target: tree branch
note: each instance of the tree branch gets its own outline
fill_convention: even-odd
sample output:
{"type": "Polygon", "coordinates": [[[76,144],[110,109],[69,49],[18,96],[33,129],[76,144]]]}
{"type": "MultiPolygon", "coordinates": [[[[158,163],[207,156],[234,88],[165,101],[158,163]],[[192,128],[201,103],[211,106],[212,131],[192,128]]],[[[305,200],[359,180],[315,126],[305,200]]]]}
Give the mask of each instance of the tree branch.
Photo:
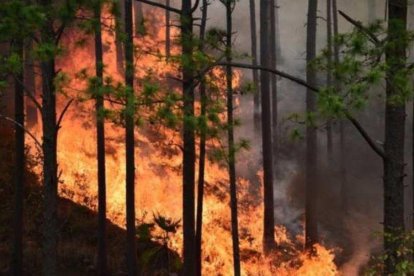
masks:
{"type": "Polygon", "coordinates": [[[161,8],[175,13],[180,14],[182,13],[180,9],[177,9],[173,7],[167,6],[166,5],[151,1],[147,0],[135,0],[139,2],[140,2],[153,6],[161,8]]]}
{"type": "MultiPolygon", "coordinates": [[[[289,79],[289,80],[307,88],[312,91],[316,93],[320,93],[320,88],[313,86],[309,84],[304,80],[281,71],[274,69],[266,68],[258,66],[254,66],[249,64],[235,63],[228,63],[220,62],[216,63],[209,67],[209,70],[216,66],[229,66],[237,68],[252,69],[264,71],[275,74],[283,78],[289,79]]],[[[359,121],[355,118],[344,108],[343,112],[345,116],[352,124],[361,135],[375,153],[376,153],[383,159],[387,158],[383,149],[377,145],[375,141],[370,137],[368,133],[359,122],[359,121]]]]}
{"type": "Polygon", "coordinates": [[[6,121],[10,122],[14,124],[20,128],[25,132],[33,139],[37,146],[40,146],[38,147],[42,148],[42,145],[32,133],[24,127],[24,126],[13,119],[9,117],[5,116],[1,114],[0,115],[0,119],[2,119],[6,121]]]}
{"type": "Polygon", "coordinates": [[[72,103],[73,103],[74,99],[70,99],[65,106],[60,115],[56,125],[57,129],[60,129],[61,127],[61,123],[63,119],[65,114],[72,103]]]}
{"type": "Polygon", "coordinates": [[[365,27],[363,25],[360,21],[355,20],[343,12],[343,11],[340,10],[337,12],[349,22],[361,31],[367,35],[370,39],[376,46],[380,46],[381,45],[381,41],[377,38],[375,34],[374,34],[365,27]]]}

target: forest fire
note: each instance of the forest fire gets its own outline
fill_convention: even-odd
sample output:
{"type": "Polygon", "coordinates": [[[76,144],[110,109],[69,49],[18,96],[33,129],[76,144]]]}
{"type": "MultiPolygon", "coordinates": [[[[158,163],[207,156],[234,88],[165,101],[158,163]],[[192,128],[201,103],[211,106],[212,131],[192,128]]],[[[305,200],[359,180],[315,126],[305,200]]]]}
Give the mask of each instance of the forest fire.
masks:
{"type": "MultiPolygon", "coordinates": [[[[60,175],[59,194],[96,211],[97,199],[96,139],[94,120],[93,102],[85,96],[86,83],[78,78],[79,72],[72,68],[87,68],[92,72],[94,65],[93,46],[89,37],[83,46],[75,46],[80,37],[69,36],[64,38],[68,53],[58,63],[58,67],[69,76],[70,81],[65,84],[65,94],[58,95],[58,110],[62,111],[69,97],[76,99],[65,115],[58,139],[58,160],[60,175]]],[[[283,226],[276,226],[275,235],[279,249],[269,256],[262,255],[263,207],[261,198],[257,194],[253,195],[249,181],[239,178],[238,185],[241,254],[242,262],[242,275],[307,275],[312,276],[339,275],[335,264],[333,251],[316,244],[316,255],[310,255],[302,250],[304,240],[303,236],[291,237],[283,226]]],[[[178,146],[181,142],[179,133],[167,128],[154,129],[150,126],[137,127],[135,134],[136,142],[135,154],[136,158],[136,203],[137,219],[139,223],[152,222],[152,214],[158,214],[178,221],[182,215],[182,181],[179,173],[182,161],[181,152],[178,146]]],[[[206,167],[206,191],[204,204],[203,239],[203,275],[232,275],[233,264],[231,239],[228,176],[227,169],[217,163],[208,161],[206,167]]],[[[159,89],[174,89],[172,77],[179,75],[177,66],[160,57],[165,53],[163,48],[165,30],[163,14],[146,9],[146,26],[148,35],[134,38],[137,46],[136,73],[138,85],[137,94],[142,89],[143,79],[158,75],[159,89]]],[[[108,218],[121,227],[125,227],[125,148],[123,140],[124,131],[120,125],[108,120],[105,126],[106,138],[107,194],[108,218]]],[[[117,71],[116,46],[114,34],[108,31],[103,31],[105,75],[117,80],[122,80],[122,72],[117,71]]],[[[170,236],[168,243],[171,249],[181,253],[182,247],[182,229],[170,236]]],[[[241,72],[235,72],[233,85],[236,89],[242,81],[241,72]]],[[[223,79],[223,71],[216,68],[213,72],[219,79],[223,79]]],[[[107,101],[106,106],[113,109],[119,109],[116,103],[107,101]]],[[[106,25],[112,24],[110,16],[104,15],[106,25]]],[[[28,136],[27,143],[32,144],[31,150],[35,152],[36,148],[28,136]]],[[[40,127],[32,130],[41,137],[40,127]]],[[[180,48],[174,46],[173,52],[178,53],[180,48]]],[[[219,85],[224,91],[225,83],[219,85]]]]}

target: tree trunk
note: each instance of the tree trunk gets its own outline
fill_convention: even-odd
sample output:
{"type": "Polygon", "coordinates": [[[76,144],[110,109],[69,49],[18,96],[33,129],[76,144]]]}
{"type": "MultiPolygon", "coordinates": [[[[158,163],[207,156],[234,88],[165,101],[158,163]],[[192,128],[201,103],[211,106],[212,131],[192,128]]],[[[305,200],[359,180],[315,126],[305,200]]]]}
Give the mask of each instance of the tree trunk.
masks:
{"type": "Polygon", "coordinates": [[[376,19],[376,1],[378,0],[368,0],[367,3],[368,15],[368,19],[369,23],[373,23],[376,19]]]}
{"type": "MultiPolygon", "coordinates": [[[[261,103],[260,100],[259,73],[258,69],[253,69],[252,72],[253,76],[254,94],[254,127],[256,133],[260,133],[260,127],[261,129],[260,120],[261,116],[260,111],[260,107],[261,103]]],[[[251,45],[252,65],[256,67],[258,65],[257,48],[257,44],[256,21],[256,15],[255,0],[250,0],[250,18],[251,40],[251,45]]]]}
{"type": "MultiPolygon", "coordinates": [[[[262,118],[262,151],[263,155],[264,187],[264,233],[263,240],[264,252],[268,253],[275,247],[274,230],[274,206],[273,183],[273,165],[272,142],[271,98],[270,87],[270,78],[268,72],[263,71],[260,75],[261,83],[261,96],[262,118]]],[[[260,52],[261,66],[266,68],[270,67],[269,58],[270,54],[269,50],[270,16],[270,0],[260,0],[260,46],[261,50],[260,52]]]]}
{"type": "Polygon", "coordinates": [[[98,275],[108,275],[107,266],[106,232],[106,179],[105,156],[105,144],[104,121],[102,114],[104,107],[103,95],[101,93],[101,89],[103,82],[103,51],[102,44],[101,21],[101,2],[97,0],[94,13],[96,22],[95,39],[95,65],[97,82],[95,94],[96,100],[95,105],[96,109],[97,143],[97,155],[98,177],[98,256],[97,269],[98,275]]]}
{"type": "Polygon", "coordinates": [[[125,19],[125,4],[124,0],[119,0],[114,3],[114,5],[117,5],[117,9],[118,13],[116,15],[116,33],[115,31],[116,39],[116,55],[117,69],[120,74],[124,74],[124,52],[122,40],[121,38],[123,33],[125,32],[125,25],[124,27],[125,19]]]}
{"type": "MultiPolygon", "coordinates": [[[[277,168],[278,139],[277,137],[278,131],[277,133],[278,121],[278,104],[277,81],[277,77],[274,73],[271,76],[272,97],[271,95],[272,101],[272,108],[271,106],[272,114],[272,143],[273,163],[274,171],[277,172],[276,168],[277,168]]],[[[276,70],[277,66],[277,43],[276,38],[278,37],[276,31],[277,33],[276,12],[277,7],[276,4],[276,0],[271,0],[270,17],[270,33],[271,61],[271,68],[276,70]]],[[[273,175],[275,182],[276,180],[276,174],[273,175]]]]}
{"type": "Polygon", "coordinates": [[[191,276],[195,275],[195,210],[195,200],[194,196],[195,180],[195,134],[193,126],[191,122],[194,115],[194,64],[192,56],[193,52],[193,25],[192,4],[192,0],[183,0],[180,19],[181,23],[181,36],[182,54],[184,62],[182,62],[183,88],[183,143],[183,227],[184,241],[183,252],[184,260],[183,275],[191,276]]]}
{"type": "MultiPolygon", "coordinates": [[[[234,133],[233,104],[232,73],[232,66],[226,66],[226,75],[227,97],[228,144],[228,150],[230,190],[231,223],[232,240],[233,248],[233,253],[234,275],[239,276],[241,275],[240,266],[240,254],[239,243],[237,199],[236,174],[236,160],[235,156],[234,133]]],[[[226,20],[227,24],[226,37],[226,62],[231,65],[232,59],[232,12],[234,3],[230,0],[226,0],[225,4],[226,6],[226,20]]]]}
{"type": "MultiPolygon", "coordinates": [[[[23,275],[23,211],[24,197],[25,153],[25,135],[23,127],[25,123],[24,116],[24,89],[23,85],[24,81],[24,72],[22,71],[15,76],[14,90],[15,88],[15,120],[19,125],[15,124],[15,170],[14,174],[15,188],[14,224],[14,233],[13,254],[12,265],[13,275],[17,276],[19,275],[23,275]]],[[[23,61],[23,42],[19,38],[14,46],[14,50],[20,57],[23,61]]]]}
{"type": "MultiPolygon", "coordinates": [[[[198,194],[197,197],[196,230],[195,238],[196,246],[196,276],[202,276],[202,230],[204,189],[205,175],[206,147],[206,129],[201,129],[200,137],[199,160],[198,189],[197,187],[198,194]]],[[[203,0],[202,7],[202,14],[200,30],[200,42],[199,49],[202,53],[204,50],[204,43],[207,20],[208,4],[208,0],[203,0]]],[[[199,89],[200,93],[201,117],[205,118],[206,114],[207,104],[206,85],[204,77],[201,81],[199,89]]]]}
{"type": "MultiPolygon", "coordinates": [[[[24,69],[24,81],[25,85],[28,90],[27,93],[31,93],[33,97],[36,97],[35,69],[34,61],[32,57],[33,43],[31,39],[27,39],[24,51],[24,58],[25,62],[24,69]]],[[[37,124],[38,119],[37,108],[31,99],[26,102],[26,119],[28,127],[32,127],[37,124]]]]}
{"type": "Polygon", "coordinates": [[[142,31],[144,27],[144,17],[143,13],[142,2],[136,1],[135,0],[133,5],[134,9],[134,22],[135,34],[138,36],[142,35],[142,31]]]}
{"type": "MultiPolygon", "coordinates": [[[[332,55],[333,51],[332,50],[332,0],[326,0],[327,8],[327,50],[328,68],[333,68],[332,67],[333,62],[332,55]]],[[[328,120],[326,129],[327,133],[327,148],[328,164],[331,164],[333,156],[333,145],[332,128],[332,124],[331,120],[328,120]]],[[[328,69],[326,83],[328,87],[332,86],[332,70],[328,69]]]]}
{"type": "MultiPolygon", "coordinates": [[[[317,140],[315,127],[313,125],[307,124],[306,131],[306,182],[306,191],[305,218],[306,222],[305,229],[305,246],[308,250],[312,249],[314,244],[318,241],[317,212],[317,201],[318,191],[316,175],[317,175],[317,140]]],[[[308,64],[312,62],[316,55],[316,40],[317,18],[317,0],[309,0],[308,4],[307,27],[307,68],[307,83],[316,87],[316,72],[308,64]]],[[[316,108],[314,92],[308,90],[306,97],[306,109],[308,113],[315,112],[316,108]]]]}
{"type": "MultiPolygon", "coordinates": [[[[42,245],[43,254],[42,273],[44,276],[57,275],[57,253],[58,231],[58,219],[57,214],[58,196],[57,159],[57,138],[56,105],[56,91],[54,83],[55,75],[55,57],[51,57],[41,61],[42,87],[42,115],[43,137],[43,153],[44,159],[43,163],[44,191],[44,211],[43,234],[43,247],[42,245]]],[[[53,29],[53,22],[49,17],[41,30],[41,43],[54,44],[55,40],[53,29]]],[[[51,4],[51,0],[43,1],[43,5],[47,7],[51,4]]]]}
{"type": "MultiPolygon", "coordinates": [[[[166,59],[169,60],[171,55],[171,37],[170,30],[171,32],[170,23],[170,12],[167,8],[165,11],[166,29],[166,42],[165,47],[166,55],[166,59]]],[[[170,7],[170,0],[166,0],[166,6],[169,7],[170,7]]]]}
{"type": "MultiPolygon", "coordinates": [[[[394,97],[402,93],[395,85],[397,74],[405,67],[407,43],[401,39],[406,31],[407,25],[407,0],[390,0],[388,3],[389,19],[388,26],[388,38],[393,47],[388,47],[386,53],[386,62],[389,69],[387,73],[385,125],[385,137],[384,150],[385,150],[384,169],[384,232],[391,235],[394,238],[402,234],[404,230],[404,156],[405,120],[406,115],[404,102],[395,102],[394,97]]],[[[397,254],[401,241],[384,237],[384,248],[388,257],[385,262],[385,273],[396,273],[396,263],[399,262],[401,257],[397,254]]]]}
{"type": "MultiPolygon", "coordinates": [[[[347,186],[348,185],[347,180],[347,174],[345,162],[346,158],[346,140],[345,125],[345,121],[341,120],[339,124],[340,138],[340,155],[339,160],[341,184],[340,191],[342,211],[347,212],[348,208],[348,202],[347,204],[348,199],[347,186]]],[[[338,16],[337,0],[332,0],[333,20],[333,29],[334,37],[337,37],[339,35],[338,16]]],[[[334,42],[333,46],[334,56],[334,60],[335,68],[339,64],[340,60],[340,53],[338,44],[334,42]]],[[[338,92],[340,89],[340,85],[337,79],[334,80],[335,88],[338,92]]]]}
{"type": "Polygon", "coordinates": [[[135,225],[135,151],[134,128],[135,123],[134,118],[135,111],[134,88],[134,60],[133,37],[133,5],[132,0],[125,0],[125,30],[126,34],[125,49],[125,74],[126,96],[125,124],[126,132],[126,217],[127,239],[127,267],[128,275],[137,275],[137,257],[135,233],[136,232],[135,225]]]}

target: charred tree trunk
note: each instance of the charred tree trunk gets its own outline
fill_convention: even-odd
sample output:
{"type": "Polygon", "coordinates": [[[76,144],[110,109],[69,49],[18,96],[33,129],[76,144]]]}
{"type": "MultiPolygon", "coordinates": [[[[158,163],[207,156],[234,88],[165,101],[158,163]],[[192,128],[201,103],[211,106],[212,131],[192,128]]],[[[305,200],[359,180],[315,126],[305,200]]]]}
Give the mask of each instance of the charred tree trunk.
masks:
{"type": "MultiPolygon", "coordinates": [[[[228,135],[228,161],[229,169],[230,191],[231,222],[231,227],[233,251],[234,276],[241,276],[240,265],[239,233],[238,230],[238,219],[236,175],[236,160],[235,156],[234,133],[233,105],[232,70],[232,66],[226,66],[226,75],[227,97],[227,113],[228,135]]],[[[232,59],[232,13],[235,3],[231,0],[225,0],[227,29],[226,34],[226,62],[231,65],[232,59]]]]}
{"type": "MultiPolygon", "coordinates": [[[[195,236],[196,250],[196,276],[202,276],[202,236],[204,193],[205,172],[206,150],[206,131],[208,131],[204,128],[200,130],[199,164],[198,183],[198,187],[196,218],[196,232],[195,236]]],[[[199,49],[202,53],[204,50],[204,43],[207,20],[208,6],[208,0],[203,0],[202,7],[202,14],[200,32],[200,42],[199,49]]],[[[200,93],[201,117],[204,118],[206,117],[207,102],[206,87],[205,79],[203,78],[201,81],[199,89],[200,93]]]]}
{"type": "MultiPolygon", "coordinates": [[[[54,83],[55,75],[55,57],[51,56],[41,61],[42,89],[42,114],[43,136],[43,153],[44,159],[43,163],[44,191],[44,212],[43,235],[43,247],[42,245],[43,254],[42,273],[44,276],[57,275],[57,253],[58,231],[58,218],[57,214],[58,200],[57,155],[57,136],[56,107],[56,91],[54,83]]],[[[53,24],[52,19],[48,18],[41,30],[41,42],[52,46],[55,42],[55,37],[53,29],[53,24]]],[[[51,1],[46,0],[42,2],[45,7],[50,7],[51,1]]]]}
{"type": "Polygon", "coordinates": [[[388,257],[385,262],[385,273],[388,275],[396,272],[396,265],[401,259],[398,252],[401,241],[394,239],[403,233],[404,229],[404,156],[405,122],[406,114],[404,102],[395,101],[395,97],[401,93],[398,88],[397,81],[397,74],[405,67],[407,43],[403,38],[407,28],[407,0],[388,0],[388,7],[389,16],[388,29],[388,39],[392,46],[387,48],[386,53],[386,62],[389,69],[387,73],[386,100],[385,123],[385,139],[384,148],[385,152],[384,167],[384,232],[391,235],[392,239],[384,237],[384,248],[388,257]]]}
{"type": "MultiPolygon", "coordinates": [[[[332,0],[326,0],[327,8],[327,56],[328,67],[326,83],[328,87],[332,87],[332,66],[333,62],[332,55],[333,51],[332,50],[332,0]]],[[[331,120],[328,120],[326,129],[327,133],[327,148],[328,164],[332,164],[331,163],[333,156],[333,145],[332,128],[332,124],[331,120]]]]}
{"type": "MultiPolygon", "coordinates": [[[[24,116],[24,89],[23,85],[24,81],[24,72],[22,71],[15,76],[14,90],[15,88],[15,120],[17,124],[15,126],[15,169],[14,176],[15,186],[14,219],[14,238],[13,249],[12,270],[12,274],[16,276],[23,275],[23,211],[24,197],[25,153],[25,135],[23,127],[25,123],[24,116]]],[[[21,60],[23,60],[23,41],[19,39],[18,40],[13,47],[16,54],[20,56],[21,60]]]]}
{"type": "MultiPolygon", "coordinates": [[[[36,92],[35,73],[35,66],[34,61],[32,57],[33,43],[31,39],[28,39],[24,48],[24,58],[25,62],[24,69],[24,81],[25,85],[28,90],[27,93],[31,93],[33,97],[36,97],[36,92]]],[[[25,105],[27,126],[31,127],[37,124],[38,120],[37,108],[32,100],[28,100],[25,105]]]]}
{"type": "MultiPolygon", "coordinates": [[[[312,251],[313,246],[318,240],[317,213],[317,201],[318,191],[316,175],[317,169],[317,140],[315,127],[313,125],[307,124],[306,131],[306,182],[306,193],[305,216],[306,223],[305,228],[305,248],[312,251]]],[[[317,18],[317,0],[309,0],[308,3],[307,28],[307,76],[307,81],[311,86],[316,86],[316,72],[309,65],[316,56],[316,40],[317,18]]],[[[315,112],[316,108],[314,92],[308,90],[306,97],[306,109],[308,113],[315,112]]]]}
{"type": "MultiPolygon", "coordinates": [[[[261,124],[260,122],[261,114],[260,108],[261,110],[259,79],[259,72],[257,69],[253,69],[252,72],[253,76],[254,94],[254,127],[256,132],[260,133],[261,124]]],[[[256,15],[255,0],[250,0],[250,18],[251,40],[251,45],[252,65],[256,67],[258,64],[257,50],[256,15]]]]}
{"type": "Polygon", "coordinates": [[[192,56],[193,54],[193,25],[192,4],[192,0],[183,0],[180,19],[181,23],[181,41],[183,61],[182,63],[183,87],[183,142],[183,223],[184,245],[183,249],[184,261],[183,274],[190,276],[195,275],[196,260],[195,259],[195,199],[194,195],[195,183],[195,135],[194,128],[191,122],[194,115],[194,64],[192,56]]]}
{"type": "MultiPolygon", "coordinates": [[[[165,45],[166,59],[169,60],[171,56],[171,37],[170,18],[170,12],[167,8],[165,11],[166,27],[166,40],[165,45]]],[[[166,0],[166,6],[169,7],[170,7],[170,0],[166,0]]]]}
{"type": "MultiPolygon", "coordinates": [[[[273,162],[274,172],[277,172],[276,167],[277,169],[277,163],[278,141],[277,134],[278,134],[277,130],[278,124],[278,104],[277,81],[277,77],[274,73],[271,76],[271,83],[272,93],[271,91],[272,105],[271,109],[272,111],[272,144],[273,162]]],[[[276,4],[276,0],[271,0],[270,17],[270,34],[271,62],[271,68],[276,70],[277,66],[277,43],[276,39],[277,37],[276,8],[277,10],[276,4]]],[[[273,175],[275,182],[276,180],[276,174],[273,175]]]]}
{"type": "Polygon", "coordinates": [[[97,82],[96,85],[95,98],[97,137],[97,155],[98,177],[98,254],[97,269],[98,275],[108,275],[107,266],[106,231],[106,188],[105,145],[104,116],[102,115],[104,107],[104,103],[103,96],[101,92],[101,88],[103,83],[103,50],[102,43],[101,20],[101,2],[97,0],[94,12],[96,22],[95,37],[95,65],[97,82]]]}
{"type": "Polygon", "coordinates": [[[114,5],[117,5],[116,23],[116,33],[115,31],[116,39],[116,55],[117,69],[119,73],[123,74],[124,72],[124,52],[122,38],[123,34],[125,31],[125,25],[124,27],[125,19],[125,4],[124,0],[120,0],[116,2],[115,1],[114,5]]]}
{"type": "Polygon", "coordinates": [[[135,235],[136,231],[135,226],[135,154],[134,126],[135,124],[134,117],[135,112],[134,87],[134,55],[133,32],[133,5],[132,0],[125,0],[125,30],[126,34],[125,49],[125,74],[126,96],[125,124],[126,132],[126,216],[127,238],[127,267],[128,275],[137,275],[137,261],[136,240],[135,235]]]}
{"type": "MultiPolygon", "coordinates": [[[[263,244],[265,253],[269,253],[275,246],[274,231],[274,206],[273,183],[273,165],[272,142],[271,94],[270,87],[270,77],[268,72],[263,71],[260,75],[261,83],[261,96],[262,118],[262,150],[263,154],[264,186],[264,229],[263,244]]],[[[260,45],[261,51],[260,50],[261,67],[270,68],[269,58],[270,54],[269,47],[270,19],[270,0],[260,0],[260,45]]]]}

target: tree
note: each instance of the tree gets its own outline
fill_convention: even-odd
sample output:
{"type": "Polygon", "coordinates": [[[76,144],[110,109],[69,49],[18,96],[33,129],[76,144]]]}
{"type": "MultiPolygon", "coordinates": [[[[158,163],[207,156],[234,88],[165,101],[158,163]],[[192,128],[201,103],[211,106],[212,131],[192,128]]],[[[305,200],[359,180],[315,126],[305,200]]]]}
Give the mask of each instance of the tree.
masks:
{"type": "MultiPolygon", "coordinates": [[[[274,169],[276,172],[277,164],[278,140],[277,136],[278,132],[277,130],[278,124],[278,108],[277,77],[274,73],[271,76],[271,92],[272,104],[271,108],[272,112],[272,143],[273,163],[274,169]]],[[[278,43],[276,40],[278,36],[276,32],[277,32],[277,22],[276,13],[277,7],[276,0],[271,0],[270,7],[270,50],[271,60],[270,64],[272,69],[276,69],[277,65],[277,59],[278,49],[277,45],[278,43]]],[[[276,178],[276,174],[272,177],[276,178]]]]}
{"type": "MultiPolygon", "coordinates": [[[[166,32],[166,37],[165,48],[167,61],[170,58],[171,54],[171,30],[170,26],[171,22],[170,17],[170,13],[169,9],[165,9],[165,14],[166,32]]],[[[166,0],[166,6],[169,7],[170,7],[170,0],[166,0]]]]}
{"type": "MultiPolygon", "coordinates": [[[[316,177],[317,165],[317,140],[316,133],[314,125],[311,122],[306,125],[306,169],[305,173],[306,175],[305,182],[306,188],[305,221],[305,247],[309,250],[311,250],[313,246],[318,240],[318,231],[316,215],[317,213],[317,205],[318,185],[316,177]]],[[[316,72],[310,65],[316,56],[316,39],[317,17],[317,0],[309,0],[308,3],[307,28],[306,59],[307,63],[307,70],[306,75],[307,83],[313,86],[316,84],[316,72]]],[[[314,94],[308,89],[306,96],[306,107],[307,113],[311,116],[316,110],[316,103],[314,94]]]]}
{"type": "Polygon", "coordinates": [[[144,18],[143,14],[142,3],[138,1],[134,1],[133,7],[134,15],[134,26],[135,34],[138,36],[142,34],[143,33],[144,25],[144,18]]]}
{"type": "Polygon", "coordinates": [[[103,111],[104,113],[104,101],[102,92],[103,76],[103,52],[102,43],[101,20],[101,0],[96,0],[94,5],[95,28],[95,59],[96,81],[94,94],[95,98],[97,142],[97,155],[98,177],[98,260],[97,267],[98,275],[107,275],[107,260],[106,237],[106,190],[105,143],[104,120],[103,111]]]}
{"type": "MultiPolygon", "coordinates": [[[[262,117],[262,140],[263,162],[264,180],[263,178],[264,188],[264,232],[263,241],[264,251],[267,253],[271,251],[275,246],[274,231],[274,206],[273,183],[273,165],[272,142],[271,94],[270,91],[270,78],[268,72],[261,72],[260,77],[262,117]]],[[[270,0],[260,0],[260,61],[262,67],[266,68],[270,67],[269,61],[270,51],[269,47],[270,7],[270,0]]]]}
{"type": "MultiPolygon", "coordinates": [[[[13,275],[23,275],[23,208],[24,200],[25,150],[25,139],[24,124],[25,126],[24,111],[25,104],[24,97],[24,78],[23,65],[22,68],[15,76],[14,86],[15,100],[14,107],[15,105],[15,150],[16,154],[15,159],[15,170],[14,174],[15,188],[14,224],[14,242],[12,266],[13,271],[13,275]]],[[[17,38],[13,44],[12,49],[19,58],[23,62],[23,53],[24,49],[23,42],[23,38],[17,38]]]]}
{"type": "Polygon", "coordinates": [[[126,37],[124,46],[125,60],[125,87],[126,106],[125,110],[126,150],[126,218],[127,236],[126,240],[127,244],[127,269],[129,275],[137,275],[137,257],[135,231],[135,141],[134,134],[135,118],[134,120],[135,108],[134,79],[134,53],[133,30],[133,5],[132,0],[125,0],[125,31],[126,37]]]}
{"type": "MultiPolygon", "coordinates": [[[[237,196],[236,163],[236,151],[234,139],[234,125],[233,102],[233,90],[232,86],[233,76],[232,68],[229,64],[226,68],[227,105],[227,115],[228,149],[228,163],[230,186],[230,197],[231,219],[231,226],[233,250],[234,276],[241,276],[240,265],[240,256],[239,241],[238,220],[237,196]]],[[[232,23],[232,14],[235,4],[235,0],[224,0],[226,9],[226,51],[225,49],[226,62],[230,64],[232,61],[232,34],[233,30],[232,23]]]]}
{"type": "MultiPolygon", "coordinates": [[[[202,276],[202,234],[203,208],[205,173],[206,149],[207,129],[202,127],[200,130],[199,160],[198,182],[197,189],[198,193],[197,198],[196,223],[196,232],[195,237],[196,241],[196,276],[202,276]]],[[[200,31],[200,38],[199,49],[202,53],[204,50],[206,26],[207,22],[208,6],[209,5],[207,0],[203,0],[202,5],[202,13],[200,31]]],[[[206,118],[207,101],[206,86],[206,82],[205,78],[202,78],[199,86],[201,111],[200,114],[201,118],[206,118]]]]}
{"type": "Polygon", "coordinates": [[[194,117],[194,80],[193,41],[193,13],[191,0],[183,0],[182,4],[180,20],[181,24],[182,70],[183,114],[183,165],[182,169],[183,177],[183,221],[184,243],[183,249],[184,261],[183,273],[190,276],[195,275],[195,200],[194,196],[195,180],[195,139],[194,126],[192,122],[194,117]]]}
{"type": "MultiPolygon", "coordinates": [[[[25,86],[29,93],[30,93],[35,97],[37,93],[36,91],[35,78],[35,65],[34,60],[32,56],[33,50],[33,43],[32,39],[26,39],[24,49],[24,58],[25,62],[24,69],[24,80],[25,86]]],[[[37,124],[38,120],[38,109],[34,103],[30,100],[25,102],[26,108],[25,107],[27,126],[31,127],[37,124]]]]}
{"type": "MultiPolygon", "coordinates": [[[[256,67],[258,65],[257,48],[256,20],[256,15],[255,0],[250,0],[250,21],[251,41],[251,45],[252,65],[256,67]]],[[[253,76],[254,94],[254,125],[256,131],[260,130],[260,100],[259,77],[259,71],[253,68],[252,72],[253,76]]]]}
{"type": "MultiPolygon", "coordinates": [[[[398,99],[403,91],[401,88],[401,77],[406,78],[406,52],[408,45],[408,41],[406,37],[407,19],[407,0],[388,0],[388,7],[389,16],[388,23],[388,46],[386,50],[387,77],[386,94],[385,119],[385,133],[384,150],[385,158],[383,159],[384,171],[384,232],[393,236],[398,236],[402,234],[404,230],[404,175],[405,121],[406,114],[405,107],[405,102],[398,99]]],[[[401,241],[384,237],[384,248],[388,257],[385,262],[385,273],[391,273],[395,272],[395,264],[400,259],[398,251],[401,241]]]]}
{"type": "MultiPolygon", "coordinates": [[[[327,51],[328,67],[331,68],[332,66],[333,59],[332,58],[333,51],[332,50],[332,0],[326,0],[327,16],[327,51]]],[[[332,160],[333,141],[332,132],[332,122],[328,119],[326,128],[327,134],[327,146],[328,160],[332,160]]],[[[326,78],[327,77],[326,81],[328,87],[332,85],[332,71],[328,69],[326,78]]]]}
{"type": "Polygon", "coordinates": [[[116,52],[117,68],[118,72],[123,73],[124,71],[124,58],[123,39],[123,35],[125,32],[125,28],[124,24],[125,20],[125,4],[124,0],[114,1],[115,9],[116,27],[115,25],[116,31],[115,33],[116,37],[116,52]]]}

